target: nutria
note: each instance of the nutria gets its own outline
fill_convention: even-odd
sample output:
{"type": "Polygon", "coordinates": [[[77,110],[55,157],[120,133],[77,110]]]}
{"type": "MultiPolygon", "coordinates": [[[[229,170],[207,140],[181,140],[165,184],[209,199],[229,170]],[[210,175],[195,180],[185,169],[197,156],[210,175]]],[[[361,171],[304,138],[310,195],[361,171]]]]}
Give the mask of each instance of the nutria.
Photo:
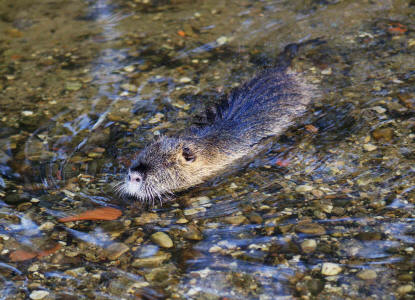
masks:
{"type": "Polygon", "coordinates": [[[245,157],[254,155],[260,151],[263,140],[271,136],[279,136],[301,116],[306,112],[307,107],[315,91],[314,87],[306,82],[301,75],[288,70],[289,62],[292,57],[292,49],[298,50],[298,44],[290,44],[291,48],[286,47],[279,60],[285,63],[260,72],[252,79],[230,92],[229,96],[212,111],[207,112],[207,119],[211,121],[206,125],[190,129],[176,136],[168,137],[163,136],[143,149],[130,166],[127,177],[123,183],[119,185],[118,190],[121,194],[135,198],[144,202],[153,203],[157,198],[161,201],[170,194],[197,185],[214,176],[219,174],[245,157]]]}

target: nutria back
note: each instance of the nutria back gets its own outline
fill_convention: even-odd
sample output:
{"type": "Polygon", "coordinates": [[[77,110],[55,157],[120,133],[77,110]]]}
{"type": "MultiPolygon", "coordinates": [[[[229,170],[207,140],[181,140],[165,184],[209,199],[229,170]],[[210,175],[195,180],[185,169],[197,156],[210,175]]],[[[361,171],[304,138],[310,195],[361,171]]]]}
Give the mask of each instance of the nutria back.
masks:
{"type": "Polygon", "coordinates": [[[194,186],[224,171],[231,165],[245,157],[254,155],[261,150],[258,146],[263,139],[281,134],[306,112],[307,108],[315,89],[303,79],[301,75],[288,71],[284,68],[271,68],[261,72],[238,88],[234,89],[224,101],[207,113],[208,124],[172,137],[163,137],[144,148],[137,156],[130,167],[127,178],[118,188],[119,193],[145,201],[153,202],[157,198],[161,201],[166,200],[165,195],[194,186]]]}
{"type": "Polygon", "coordinates": [[[250,151],[250,147],[267,137],[279,135],[294,123],[296,119],[304,114],[315,90],[314,86],[306,83],[300,75],[280,68],[272,68],[263,71],[241,86],[233,90],[226,99],[207,114],[211,124],[194,131],[194,135],[199,138],[212,138],[223,145],[227,144],[225,151],[234,148],[238,151],[250,151]]]}

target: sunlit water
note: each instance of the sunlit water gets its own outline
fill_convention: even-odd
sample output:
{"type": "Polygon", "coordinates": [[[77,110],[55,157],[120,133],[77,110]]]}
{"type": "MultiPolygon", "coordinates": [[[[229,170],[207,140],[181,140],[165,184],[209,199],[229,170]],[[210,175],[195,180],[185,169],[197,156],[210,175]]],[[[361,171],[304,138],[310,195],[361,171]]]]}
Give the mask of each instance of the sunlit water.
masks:
{"type": "Polygon", "coordinates": [[[393,299],[414,297],[415,189],[414,144],[415,4],[411,1],[71,1],[61,2],[20,0],[0,5],[0,299],[290,299],[294,297],[329,299],[393,299]],[[274,61],[285,45],[319,37],[325,42],[302,50],[292,64],[294,68],[319,87],[321,95],[303,120],[248,165],[176,196],[171,203],[146,209],[119,197],[113,191],[135,154],[147,143],[162,134],[173,134],[189,126],[193,119],[222,95],[274,61]],[[59,223],[58,218],[104,206],[119,208],[123,214],[118,220],[59,223]],[[159,231],[167,233],[175,245],[169,248],[161,247],[149,237],[159,231]],[[16,250],[38,255],[20,262],[12,258],[16,250]]]}

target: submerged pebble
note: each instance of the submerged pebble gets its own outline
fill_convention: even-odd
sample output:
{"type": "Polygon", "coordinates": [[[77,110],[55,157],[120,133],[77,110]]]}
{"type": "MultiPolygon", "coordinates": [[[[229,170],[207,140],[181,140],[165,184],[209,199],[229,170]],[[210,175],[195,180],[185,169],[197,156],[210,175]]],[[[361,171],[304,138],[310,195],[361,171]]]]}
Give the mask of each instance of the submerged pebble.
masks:
{"type": "Polygon", "coordinates": [[[135,259],[132,263],[132,266],[138,268],[149,268],[156,267],[162,265],[162,263],[170,259],[172,254],[160,251],[155,255],[150,257],[148,257],[135,259]]]}
{"type": "Polygon", "coordinates": [[[187,77],[184,77],[180,78],[179,82],[182,83],[188,83],[192,81],[191,78],[187,77]]]}
{"type": "Polygon", "coordinates": [[[313,239],[308,239],[310,240],[306,240],[301,243],[301,247],[304,253],[310,253],[314,252],[317,246],[317,242],[313,239]]]}
{"type": "Polygon", "coordinates": [[[156,213],[144,212],[139,216],[134,219],[135,224],[139,225],[143,225],[156,222],[159,221],[159,217],[156,213]]]}
{"type": "Polygon", "coordinates": [[[5,26],[1,49],[0,92],[0,253],[2,257],[0,295],[9,299],[76,299],[80,298],[145,299],[308,299],[413,298],[414,288],[412,265],[413,247],[414,191],[412,182],[415,135],[413,73],[414,24],[410,17],[412,5],[380,5],[373,1],[239,1],[209,1],[198,6],[186,1],[134,0],[117,5],[74,1],[69,5],[39,1],[36,6],[6,5],[1,13],[0,24],[5,26]],[[210,106],[260,69],[276,61],[278,52],[295,39],[330,35],[323,43],[301,47],[292,63],[292,69],[302,74],[317,87],[320,93],[304,118],[246,166],[194,188],[177,194],[168,204],[146,207],[114,194],[113,184],[123,179],[133,157],[157,136],[171,135],[190,128],[190,120],[203,123],[203,106],[210,106]],[[62,224],[56,221],[64,215],[97,207],[118,205],[123,214],[118,221],[86,220],[62,224]],[[295,18],[300,17],[294,36],[289,28],[295,18]],[[16,253],[31,260],[13,263],[16,253]],[[54,26],[43,20],[52,15],[54,26]],[[58,242],[62,250],[48,248],[58,242]]]}
{"type": "Polygon", "coordinates": [[[217,39],[216,41],[219,46],[226,44],[229,40],[229,38],[225,36],[222,36],[218,38],[217,39]]]}
{"type": "Polygon", "coordinates": [[[357,273],[357,277],[364,280],[373,280],[377,278],[377,273],[373,270],[367,269],[369,270],[364,270],[357,273]]]}
{"type": "Polygon", "coordinates": [[[328,276],[332,276],[337,275],[342,272],[342,268],[340,265],[333,263],[323,263],[322,265],[321,272],[323,275],[328,276]]]}
{"type": "Polygon", "coordinates": [[[314,235],[322,235],[326,233],[326,229],[323,226],[316,223],[303,223],[305,224],[300,224],[295,227],[296,231],[302,233],[314,235]]]}
{"type": "Polygon", "coordinates": [[[32,292],[31,292],[29,296],[31,298],[29,299],[38,300],[43,299],[47,297],[50,293],[48,291],[40,290],[36,290],[32,292]]]}
{"type": "Polygon", "coordinates": [[[371,144],[367,143],[369,144],[364,144],[363,147],[366,151],[370,152],[376,150],[377,148],[377,146],[372,144],[371,144]]]}
{"type": "Polygon", "coordinates": [[[190,240],[199,241],[203,239],[203,236],[199,229],[195,226],[189,225],[185,230],[183,237],[190,240]]]}
{"type": "Polygon", "coordinates": [[[39,226],[39,230],[52,230],[55,226],[56,225],[52,222],[46,222],[44,223],[39,226]]]}
{"type": "Polygon", "coordinates": [[[313,187],[308,185],[300,185],[296,187],[296,192],[303,193],[308,192],[313,190],[313,187]]]}
{"type": "Polygon", "coordinates": [[[136,92],[138,88],[138,87],[132,84],[126,83],[124,84],[122,84],[121,87],[124,91],[125,90],[131,92],[136,92]]]}
{"type": "Polygon", "coordinates": [[[237,215],[239,216],[233,216],[225,217],[224,220],[226,223],[237,226],[247,221],[247,219],[246,217],[242,215],[237,215]]]}
{"type": "Polygon", "coordinates": [[[118,243],[113,243],[106,248],[105,251],[108,259],[111,260],[115,260],[125,253],[131,249],[126,245],[122,243],[120,243],[116,242],[118,243]]]}
{"type": "Polygon", "coordinates": [[[404,295],[413,291],[414,289],[413,285],[409,284],[405,285],[403,285],[398,287],[397,289],[397,293],[401,295],[404,295]]]}
{"type": "Polygon", "coordinates": [[[155,243],[161,247],[165,248],[169,248],[173,247],[173,242],[170,237],[166,233],[162,232],[157,232],[151,235],[151,240],[155,243]]]}
{"type": "Polygon", "coordinates": [[[82,83],[78,82],[66,82],[65,86],[67,90],[73,91],[77,91],[81,89],[82,87],[82,83]]]}

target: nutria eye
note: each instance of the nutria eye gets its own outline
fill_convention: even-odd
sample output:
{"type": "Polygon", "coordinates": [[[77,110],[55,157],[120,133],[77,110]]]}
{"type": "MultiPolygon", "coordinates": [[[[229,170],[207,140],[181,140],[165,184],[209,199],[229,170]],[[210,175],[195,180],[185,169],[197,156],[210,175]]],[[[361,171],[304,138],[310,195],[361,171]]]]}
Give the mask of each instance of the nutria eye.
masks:
{"type": "Polygon", "coordinates": [[[196,157],[192,151],[187,147],[184,147],[182,150],[182,155],[186,161],[191,162],[193,162],[194,161],[196,157]]]}

